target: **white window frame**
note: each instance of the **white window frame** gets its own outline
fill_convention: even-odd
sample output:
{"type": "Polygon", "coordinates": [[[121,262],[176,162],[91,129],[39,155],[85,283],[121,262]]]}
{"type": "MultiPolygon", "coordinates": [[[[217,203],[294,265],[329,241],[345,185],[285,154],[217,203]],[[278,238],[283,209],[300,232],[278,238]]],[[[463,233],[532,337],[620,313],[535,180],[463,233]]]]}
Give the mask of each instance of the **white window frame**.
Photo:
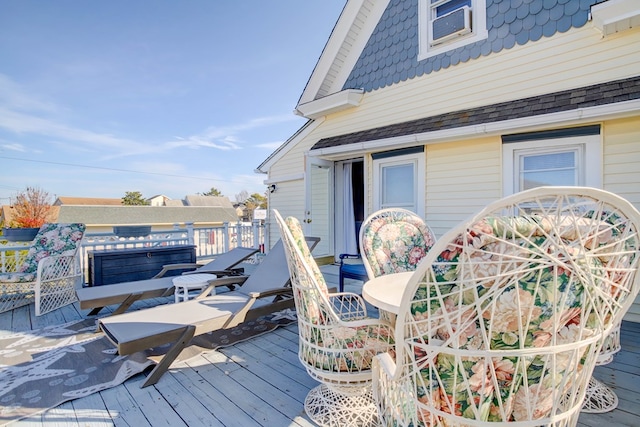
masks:
{"type": "Polygon", "coordinates": [[[544,140],[527,141],[510,143],[503,143],[503,190],[505,196],[521,191],[519,184],[519,171],[520,157],[528,155],[537,155],[573,151],[577,152],[577,181],[575,185],[602,188],[602,147],[600,135],[590,135],[588,136],[567,137],[544,140]]]}
{"type": "Polygon", "coordinates": [[[390,206],[382,206],[382,168],[412,164],[414,172],[413,180],[414,187],[413,206],[400,206],[415,212],[415,213],[424,218],[425,203],[425,152],[401,155],[373,160],[373,207],[374,211],[390,206]]]}
{"type": "Polygon", "coordinates": [[[434,8],[451,0],[437,0],[437,2],[431,3],[435,0],[419,0],[419,44],[418,61],[420,61],[439,54],[445,52],[488,38],[488,34],[486,20],[486,0],[471,0],[471,32],[453,39],[445,41],[440,44],[432,46],[430,41],[431,37],[431,23],[435,18],[434,8]]]}

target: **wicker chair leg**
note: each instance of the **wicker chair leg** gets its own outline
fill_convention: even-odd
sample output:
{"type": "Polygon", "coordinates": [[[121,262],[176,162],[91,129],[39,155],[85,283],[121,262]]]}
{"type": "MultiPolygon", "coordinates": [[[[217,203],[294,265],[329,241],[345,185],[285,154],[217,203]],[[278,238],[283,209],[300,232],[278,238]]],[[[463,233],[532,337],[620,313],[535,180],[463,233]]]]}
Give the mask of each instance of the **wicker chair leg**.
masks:
{"type": "Polygon", "coordinates": [[[304,404],[307,415],[318,425],[330,427],[362,427],[378,425],[377,418],[377,409],[371,393],[371,386],[330,386],[326,384],[322,384],[309,391],[304,404]]]}

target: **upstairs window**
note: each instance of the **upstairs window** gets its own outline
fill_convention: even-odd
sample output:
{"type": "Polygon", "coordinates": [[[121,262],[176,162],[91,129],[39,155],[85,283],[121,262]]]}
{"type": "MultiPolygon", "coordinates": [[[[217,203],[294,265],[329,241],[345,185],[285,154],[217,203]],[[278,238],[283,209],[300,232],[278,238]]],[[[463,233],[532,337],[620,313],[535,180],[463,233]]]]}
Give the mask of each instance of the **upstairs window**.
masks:
{"type": "Polygon", "coordinates": [[[420,10],[419,16],[420,36],[420,47],[418,61],[435,55],[482,39],[487,38],[486,21],[486,0],[419,0],[420,10]]]}

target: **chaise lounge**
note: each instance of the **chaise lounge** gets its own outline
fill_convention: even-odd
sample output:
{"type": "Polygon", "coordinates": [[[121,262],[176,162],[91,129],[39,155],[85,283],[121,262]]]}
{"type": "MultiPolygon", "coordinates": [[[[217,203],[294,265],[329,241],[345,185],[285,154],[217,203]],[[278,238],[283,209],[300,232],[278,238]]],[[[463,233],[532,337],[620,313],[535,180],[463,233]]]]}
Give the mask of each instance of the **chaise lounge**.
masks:
{"type": "Polygon", "coordinates": [[[152,279],[134,281],[102,286],[79,288],[76,292],[81,310],[91,309],[90,315],[97,315],[105,306],[120,304],[113,312],[112,315],[124,313],[135,301],[168,296],[174,293],[175,288],[173,282],[174,277],[165,277],[166,272],[173,270],[193,268],[194,270],[183,274],[205,273],[228,276],[241,274],[242,270],[235,269],[236,266],[256,253],[257,249],[241,247],[237,247],[227,252],[219,255],[212,261],[204,265],[196,264],[176,264],[164,266],[162,270],[152,279]]]}
{"type": "MultiPolygon", "coordinates": [[[[103,318],[98,321],[98,326],[117,348],[120,355],[126,355],[167,344],[173,344],[148,376],[142,387],[155,384],[188,344],[193,337],[216,330],[231,328],[241,323],[267,314],[294,307],[294,303],[291,292],[290,278],[283,246],[280,240],[270,251],[250,276],[232,276],[211,280],[209,285],[196,299],[103,318]],[[242,285],[235,290],[212,296],[206,296],[214,287],[231,285],[230,284],[242,285]]],[[[307,239],[310,247],[315,247],[320,239],[311,237],[307,239]]]]}

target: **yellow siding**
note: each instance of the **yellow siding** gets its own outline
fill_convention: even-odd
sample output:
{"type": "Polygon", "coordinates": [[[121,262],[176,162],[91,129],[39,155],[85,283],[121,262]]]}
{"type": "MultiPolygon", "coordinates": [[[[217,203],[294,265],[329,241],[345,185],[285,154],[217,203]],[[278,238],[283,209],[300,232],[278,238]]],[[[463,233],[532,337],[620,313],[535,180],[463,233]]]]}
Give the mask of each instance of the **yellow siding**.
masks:
{"type": "Polygon", "coordinates": [[[489,203],[501,197],[501,142],[499,138],[485,138],[453,143],[431,145],[427,146],[426,186],[426,221],[438,237],[460,222],[489,203]]]}
{"type": "MultiPolygon", "coordinates": [[[[640,209],[640,152],[640,117],[605,122],[603,127],[604,143],[604,188],[629,200],[636,208],[640,209]]],[[[638,297],[624,319],[640,322],[640,297],[638,297]]]]}
{"type": "Polygon", "coordinates": [[[362,104],[357,108],[329,116],[325,126],[330,126],[333,135],[346,133],[483,105],[507,101],[634,76],[638,74],[640,67],[640,29],[625,31],[622,36],[604,38],[588,24],[582,29],[573,29],[565,33],[476,59],[365,94],[362,104]]]}

